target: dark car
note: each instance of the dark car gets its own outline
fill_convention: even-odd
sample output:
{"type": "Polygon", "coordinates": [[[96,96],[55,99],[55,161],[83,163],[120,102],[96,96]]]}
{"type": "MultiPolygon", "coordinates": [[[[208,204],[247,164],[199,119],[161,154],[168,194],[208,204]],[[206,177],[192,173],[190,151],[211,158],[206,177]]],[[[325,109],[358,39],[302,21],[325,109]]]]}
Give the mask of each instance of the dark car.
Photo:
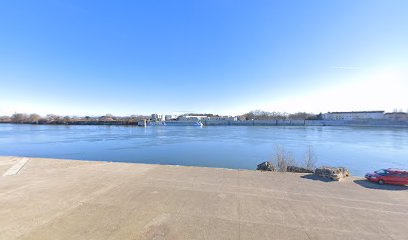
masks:
{"type": "Polygon", "coordinates": [[[385,184],[408,185],[408,170],[394,169],[381,169],[371,173],[367,173],[365,176],[366,179],[372,182],[375,182],[381,184],[385,184]]]}

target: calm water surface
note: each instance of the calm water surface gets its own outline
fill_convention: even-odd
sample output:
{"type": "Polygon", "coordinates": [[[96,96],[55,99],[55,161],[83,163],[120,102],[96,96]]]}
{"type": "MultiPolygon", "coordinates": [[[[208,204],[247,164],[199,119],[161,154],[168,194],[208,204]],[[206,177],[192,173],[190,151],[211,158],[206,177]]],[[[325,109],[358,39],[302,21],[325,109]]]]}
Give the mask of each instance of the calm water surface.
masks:
{"type": "Polygon", "coordinates": [[[0,124],[0,155],[4,155],[92,160],[185,165],[215,167],[249,169],[255,169],[257,164],[272,158],[274,146],[281,145],[291,152],[298,162],[302,162],[308,145],[312,145],[317,156],[317,165],[336,165],[348,167],[354,175],[363,176],[366,172],[382,168],[394,167],[399,168],[408,168],[408,129],[400,128],[342,127],[293,127],[259,127],[247,126],[185,127],[149,127],[145,128],[121,126],[68,126],[0,124]]]}

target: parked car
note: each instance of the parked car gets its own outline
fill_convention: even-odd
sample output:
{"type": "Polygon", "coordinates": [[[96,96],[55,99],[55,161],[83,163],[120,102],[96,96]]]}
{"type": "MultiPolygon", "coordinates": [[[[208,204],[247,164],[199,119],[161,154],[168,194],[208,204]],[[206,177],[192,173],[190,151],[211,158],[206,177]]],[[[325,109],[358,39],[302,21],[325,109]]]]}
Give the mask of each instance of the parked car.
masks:
{"type": "Polygon", "coordinates": [[[381,185],[386,183],[386,184],[407,185],[408,185],[408,170],[394,169],[388,168],[390,169],[381,169],[376,171],[372,173],[367,173],[365,176],[366,179],[372,182],[375,182],[381,184],[381,185]]]}

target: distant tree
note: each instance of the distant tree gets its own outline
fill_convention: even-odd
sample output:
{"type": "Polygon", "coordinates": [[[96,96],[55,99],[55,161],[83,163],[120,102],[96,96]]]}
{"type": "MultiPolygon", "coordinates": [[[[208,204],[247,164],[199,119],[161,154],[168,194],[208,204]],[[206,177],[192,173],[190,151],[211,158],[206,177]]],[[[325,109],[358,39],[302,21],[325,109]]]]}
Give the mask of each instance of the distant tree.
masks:
{"type": "Polygon", "coordinates": [[[56,123],[59,118],[60,117],[54,114],[47,114],[46,118],[46,122],[49,123],[56,123]]]}
{"type": "Polygon", "coordinates": [[[0,116],[0,122],[10,122],[11,121],[11,117],[7,116],[0,116]]]}
{"type": "Polygon", "coordinates": [[[304,112],[297,112],[299,113],[291,114],[289,115],[289,119],[294,120],[305,120],[308,116],[308,114],[304,112]]]}
{"type": "Polygon", "coordinates": [[[103,121],[113,121],[114,120],[112,115],[111,114],[107,114],[98,118],[100,119],[98,120],[103,121]]]}
{"type": "Polygon", "coordinates": [[[60,116],[55,116],[54,121],[54,123],[59,124],[63,124],[64,122],[64,118],[60,116]]]}
{"type": "Polygon", "coordinates": [[[32,124],[33,123],[34,123],[38,124],[39,120],[40,122],[41,116],[35,113],[31,114],[30,113],[29,120],[32,124]]]}
{"type": "Polygon", "coordinates": [[[310,113],[302,112],[297,112],[299,113],[289,114],[288,118],[292,120],[317,120],[318,118],[318,116],[314,114],[310,113]]]}
{"type": "Polygon", "coordinates": [[[284,113],[276,112],[268,112],[259,110],[255,110],[253,111],[249,111],[251,112],[241,115],[247,120],[284,120],[288,118],[288,114],[284,113]]]}
{"type": "Polygon", "coordinates": [[[69,116],[65,116],[62,121],[63,121],[64,124],[68,124],[71,123],[72,120],[71,119],[69,116]]]}
{"type": "Polygon", "coordinates": [[[254,116],[253,112],[249,112],[242,115],[242,117],[243,117],[247,120],[254,120],[254,116]]]}
{"type": "Polygon", "coordinates": [[[11,118],[12,122],[17,123],[22,123],[28,120],[28,116],[25,114],[20,113],[17,113],[13,114],[11,118]]]}
{"type": "Polygon", "coordinates": [[[137,115],[131,115],[129,119],[129,121],[134,122],[135,122],[147,119],[149,118],[149,116],[137,115]]]}

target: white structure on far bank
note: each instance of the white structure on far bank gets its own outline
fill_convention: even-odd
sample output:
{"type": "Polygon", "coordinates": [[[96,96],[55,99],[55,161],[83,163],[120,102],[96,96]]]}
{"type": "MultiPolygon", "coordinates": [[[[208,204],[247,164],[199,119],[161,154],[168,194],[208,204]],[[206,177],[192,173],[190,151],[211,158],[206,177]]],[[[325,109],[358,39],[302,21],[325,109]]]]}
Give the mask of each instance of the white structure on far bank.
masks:
{"type": "Polygon", "coordinates": [[[165,120],[168,121],[173,120],[177,120],[177,117],[179,116],[175,115],[165,115],[165,120]]]}
{"type": "Polygon", "coordinates": [[[191,121],[206,120],[208,117],[205,115],[200,116],[196,115],[198,116],[194,115],[190,116],[191,115],[182,115],[184,116],[180,116],[179,119],[179,120],[186,121],[191,121]]]}
{"type": "Polygon", "coordinates": [[[354,111],[350,112],[329,112],[325,114],[323,114],[323,119],[326,120],[352,120],[371,119],[384,119],[384,111],[354,111]]]}
{"type": "Polygon", "coordinates": [[[151,116],[151,120],[154,121],[165,121],[165,115],[163,114],[152,114],[151,116]]]}
{"type": "Polygon", "coordinates": [[[237,121],[237,117],[229,116],[212,116],[210,117],[205,115],[199,116],[194,115],[190,116],[191,115],[187,115],[179,117],[179,120],[192,120],[199,121],[197,120],[204,121],[237,121]]]}

